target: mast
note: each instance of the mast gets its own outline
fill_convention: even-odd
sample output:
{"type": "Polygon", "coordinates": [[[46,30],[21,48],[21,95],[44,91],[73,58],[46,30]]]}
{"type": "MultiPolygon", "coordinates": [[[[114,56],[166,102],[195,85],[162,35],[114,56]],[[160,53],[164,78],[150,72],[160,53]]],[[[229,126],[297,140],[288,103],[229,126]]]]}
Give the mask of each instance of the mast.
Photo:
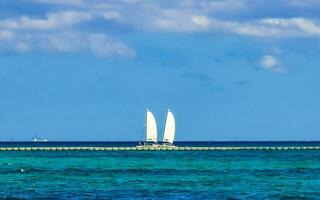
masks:
{"type": "Polygon", "coordinates": [[[149,109],[146,109],[146,115],[145,122],[146,120],[145,129],[145,141],[147,142],[148,135],[147,134],[148,120],[147,121],[148,116],[148,113],[149,109]]]}

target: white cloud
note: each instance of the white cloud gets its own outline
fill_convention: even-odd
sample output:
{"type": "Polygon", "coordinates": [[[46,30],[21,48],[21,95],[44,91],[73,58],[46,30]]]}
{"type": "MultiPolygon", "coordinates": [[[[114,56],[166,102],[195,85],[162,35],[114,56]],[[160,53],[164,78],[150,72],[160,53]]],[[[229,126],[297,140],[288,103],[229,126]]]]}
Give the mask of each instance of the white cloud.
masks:
{"type": "Polygon", "coordinates": [[[102,13],[102,16],[105,17],[103,18],[108,20],[111,19],[119,19],[121,18],[121,14],[119,12],[115,11],[106,11],[102,13]]]}
{"type": "Polygon", "coordinates": [[[119,13],[114,11],[110,11],[96,14],[88,11],[68,11],[48,12],[44,18],[32,18],[28,16],[22,16],[15,18],[0,20],[0,49],[11,50],[19,52],[42,51],[70,52],[89,51],[99,56],[105,57],[112,56],[135,57],[135,51],[128,47],[123,43],[111,37],[104,33],[94,33],[78,30],[77,25],[81,24],[82,22],[92,20],[94,16],[106,19],[117,19],[121,17],[119,13]]]}
{"type": "Polygon", "coordinates": [[[73,11],[62,11],[58,12],[47,13],[45,18],[31,18],[28,16],[20,16],[19,18],[15,19],[9,19],[1,20],[0,23],[0,29],[19,29],[42,30],[47,30],[60,28],[80,23],[81,22],[90,20],[92,16],[91,13],[87,12],[73,11]]]}
{"type": "Polygon", "coordinates": [[[6,30],[2,30],[4,31],[0,31],[0,40],[5,40],[12,39],[14,37],[14,33],[10,31],[6,30]]]}
{"type": "MultiPolygon", "coordinates": [[[[312,37],[316,38],[320,37],[320,24],[318,19],[310,19],[301,17],[283,18],[271,17],[258,19],[253,17],[245,17],[238,21],[238,18],[224,17],[220,13],[232,13],[240,10],[251,9],[251,1],[245,0],[221,0],[217,1],[195,0],[179,0],[174,3],[169,5],[160,1],[136,0],[121,0],[104,2],[97,0],[88,1],[82,0],[28,0],[37,3],[56,4],[47,6],[48,8],[53,7],[52,11],[37,16],[23,15],[18,14],[8,18],[0,19],[0,47],[23,52],[39,49],[51,50],[67,52],[81,50],[88,50],[102,56],[117,55],[133,56],[134,52],[123,43],[108,36],[108,32],[118,28],[118,26],[110,26],[108,22],[118,23],[122,30],[131,30],[145,32],[163,32],[190,33],[206,32],[207,33],[227,33],[257,37],[276,37],[280,38],[297,37],[312,37]],[[96,20],[107,20],[103,27],[100,23],[92,23],[96,20]],[[92,33],[90,30],[99,30],[100,34],[92,33]],[[82,26],[84,22],[87,26],[82,26]],[[106,49],[102,49],[105,45],[106,49]]],[[[284,0],[291,5],[299,5],[303,0],[284,0]]],[[[304,0],[314,5],[317,0],[304,0]]]]}
{"type": "Polygon", "coordinates": [[[129,57],[134,57],[136,52],[121,42],[103,33],[91,33],[69,32],[48,33],[48,32],[31,32],[23,34],[19,33],[14,36],[1,41],[0,46],[1,49],[9,50],[13,50],[17,52],[45,51],[66,52],[81,52],[88,51],[99,56],[104,57],[114,56],[129,57]]]}
{"type": "MultiPolygon", "coordinates": [[[[245,9],[248,5],[248,0],[199,1],[178,2],[169,8],[154,2],[140,0],[134,3],[126,1],[117,1],[110,3],[102,3],[98,1],[89,2],[78,0],[73,1],[65,1],[74,4],[83,4],[86,5],[77,10],[71,10],[52,12],[47,13],[44,18],[36,18],[28,16],[19,16],[12,18],[0,20],[0,30],[18,30],[22,29],[31,30],[53,30],[73,26],[75,27],[86,21],[93,21],[97,19],[113,20],[123,26],[133,27],[137,30],[146,31],[160,31],[185,33],[200,32],[224,32],[259,37],[320,37],[320,28],[316,20],[303,18],[268,18],[244,20],[240,21],[234,20],[226,20],[222,18],[218,18],[214,15],[217,10],[228,11],[236,9],[245,9]]],[[[45,3],[53,3],[56,1],[50,0],[36,0],[45,3]]],[[[55,3],[64,3],[59,0],[55,3]]]]}
{"type": "MultiPolygon", "coordinates": [[[[309,19],[297,18],[281,19],[283,18],[268,18],[264,19],[245,22],[241,22],[222,20],[217,20],[219,19],[205,17],[196,21],[193,19],[195,23],[199,25],[203,25],[207,29],[198,29],[198,31],[208,31],[215,32],[219,31],[251,36],[262,37],[320,37],[320,27],[316,23],[309,19]]],[[[191,29],[188,31],[192,31],[191,29]]]]}
{"type": "Polygon", "coordinates": [[[195,32],[202,31],[204,23],[205,23],[204,18],[206,17],[202,16],[198,16],[188,12],[172,9],[156,9],[152,12],[156,13],[151,17],[144,17],[141,19],[146,21],[140,21],[140,23],[137,21],[133,21],[133,26],[140,29],[155,31],[159,31],[180,32],[180,33],[187,32],[195,32]],[[141,22],[145,24],[147,25],[145,26],[144,26],[141,22]],[[136,23],[138,22],[139,24],[136,23]]]}
{"type": "Polygon", "coordinates": [[[217,0],[215,1],[199,1],[201,5],[202,8],[207,11],[218,12],[233,12],[244,9],[248,7],[248,3],[247,0],[217,0]]]}
{"type": "Polygon", "coordinates": [[[270,69],[274,68],[278,63],[277,59],[273,56],[269,55],[264,55],[266,56],[263,56],[260,63],[263,68],[270,69]]]}
{"type": "Polygon", "coordinates": [[[22,41],[20,42],[16,42],[16,44],[14,44],[14,49],[19,52],[27,52],[31,50],[29,45],[22,41]]]}
{"type": "Polygon", "coordinates": [[[275,56],[269,55],[265,55],[261,58],[260,62],[260,66],[264,69],[265,69],[269,71],[276,72],[280,73],[285,71],[283,67],[281,65],[279,61],[275,56]]]}
{"type": "Polygon", "coordinates": [[[292,6],[301,7],[313,7],[320,6],[320,1],[318,0],[288,0],[288,4],[292,6]]]}
{"type": "Polygon", "coordinates": [[[205,16],[192,16],[192,18],[191,18],[193,22],[197,25],[202,27],[205,28],[209,27],[210,23],[210,20],[205,16]]]}
{"type": "Polygon", "coordinates": [[[219,19],[211,14],[215,12],[210,6],[223,10],[245,8],[247,5],[247,1],[243,0],[238,3],[233,0],[225,0],[227,1],[202,2],[200,7],[195,6],[195,1],[184,3],[180,8],[179,6],[168,8],[161,7],[160,5],[150,3],[129,5],[123,6],[116,5],[110,6],[109,4],[104,8],[100,8],[99,12],[104,9],[107,11],[102,16],[107,20],[114,19],[123,25],[132,26],[137,30],[148,31],[188,33],[197,32],[226,32],[236,34],[260,37],[320,37],[320,27],[315,20],[303,18],[268,18],[244,20],[240,21],[219,19]],[[142,10],[139,13],[130,11],[127,11],[128,7],[133,10],[142,10]],[[233,4],[235,8],[232,7],[233,4]]]}
{"type": "Polygon", "coordinates": [[[80,6],[78,5],[83,5],[86,3],[82,0],[35,0],[33,1],[41,3],[54,4],[58,4],[73,5],[80,6]]]}
{"type": "Polygon", "coordinates": [[[118,55],[128,57],[133,57],[135,56],[135,52],[122,43],[118,41],[115,41],[111,38],[104,34],[99,33],[96,33],[88,35],[88,40],[89,48],[96,54],[104,57],[114,55],[118,55]]]}
{"type": "Polygon", "coordinates": [[[300,18],[291,18],[287,19],[281,18],[272,18],[268,19],[269,18],[261,20],[261,23],[264,24],[279,28],[288,29],[293,29],[300,30],[305,33],[308,34],[312,34],[319,35],[320,33],[320,27],[317,25],[312,21],[308,19],[300,18]]]}

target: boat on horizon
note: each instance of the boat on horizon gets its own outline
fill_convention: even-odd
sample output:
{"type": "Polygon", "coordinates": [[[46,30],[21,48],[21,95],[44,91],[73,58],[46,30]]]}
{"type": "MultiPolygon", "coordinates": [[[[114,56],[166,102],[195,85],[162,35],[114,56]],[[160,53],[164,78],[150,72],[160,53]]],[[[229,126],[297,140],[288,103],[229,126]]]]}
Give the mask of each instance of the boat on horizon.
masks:
{"type": "Polygon", "coordinates": [[[34,142],[48,142],[48,139],[47,138],[36,135],[32,138],[33,143],[34,142]]]}
{"type": "Polygon", "coordinates": [[[137,147],[142,147],[146,146],[157,147],[162,146],[169,147],[173,147],[173,143],[175,135],[175,119],[173,114],[170,109],[167,110],[163,131],[163,138],[161,144],[159,144],[158,139],[158,135],[157,124],[154,116],[150,110],[146,108],[146,115],[145,136],[145,140],[142,144],[141,141],[137,147]]]}

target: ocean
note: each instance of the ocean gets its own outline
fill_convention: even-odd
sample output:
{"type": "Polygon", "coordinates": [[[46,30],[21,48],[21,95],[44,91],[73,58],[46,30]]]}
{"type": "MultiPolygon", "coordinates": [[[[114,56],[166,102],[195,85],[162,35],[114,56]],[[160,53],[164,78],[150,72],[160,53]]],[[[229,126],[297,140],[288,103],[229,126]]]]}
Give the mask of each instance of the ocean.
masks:
{"type": "MultiPolygon", "coordinates": [[[[249,151],[50,151],[6,151],[0,152],[0,199],[256,199],[320,199],[320,150],[258,151],[249,151]]],[[[177,142],[176,145],[195,146],[278,146],[307,146],[320,145],[320,142],[177,142]]],[[[42,146],[134,146],[137,142],[55,142],[41,143],[19,142],[1,142],[0,146],[32,146],[37,145],[42,146]]]]}

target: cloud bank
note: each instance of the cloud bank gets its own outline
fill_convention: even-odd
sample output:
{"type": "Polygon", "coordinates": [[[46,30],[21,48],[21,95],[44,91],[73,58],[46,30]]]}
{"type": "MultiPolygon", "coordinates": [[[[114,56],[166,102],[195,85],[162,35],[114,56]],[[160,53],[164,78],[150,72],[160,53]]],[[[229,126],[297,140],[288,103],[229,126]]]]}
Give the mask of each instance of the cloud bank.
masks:
{"type": "Polygon", "coordinates": [[[280,0],[273,4],[262,2],[258,0],[222,0],[218,1],[200,0],[181,0],[173,1],[122,0],[102,2],[97,0],[88,1],[78,0],[61,1],[57,0],[27,0],[20,4],[24,7],[31,7],[36,5],[44,8],[39,13],[23,12],[18,9],[12,11],[12,7],[7,7],[7,14],[0,19],[0,48],[4,50],[11,50],[19,52],[26,52],[39,50],[44,51],[72,52],[79,51],[88,51],[100,56],[115,56],[134,57],[135,51],[119,39],[117,33],[123,31],[127,33],[134,32],[165,32],[182,34],[199,33],[207,33],[211,34],[222,33],[240,35],[249,37],[268,38],[272,37],[282,39],[297,37],[307,37],[318,38],[320,34],[320,27],[319,16],[315,15],[311,17],[305,14],[307,10],[319,9],[320,5],[318,1],[310,0],[303,1],[297,0],[280,0]],[[263,14],[259,13],[260,9],[265,9],[263,14]],[[271,12],[276,9],[280,12],[271,12]],[[284,12],[288,15],[280,14],[284,12]]]}

